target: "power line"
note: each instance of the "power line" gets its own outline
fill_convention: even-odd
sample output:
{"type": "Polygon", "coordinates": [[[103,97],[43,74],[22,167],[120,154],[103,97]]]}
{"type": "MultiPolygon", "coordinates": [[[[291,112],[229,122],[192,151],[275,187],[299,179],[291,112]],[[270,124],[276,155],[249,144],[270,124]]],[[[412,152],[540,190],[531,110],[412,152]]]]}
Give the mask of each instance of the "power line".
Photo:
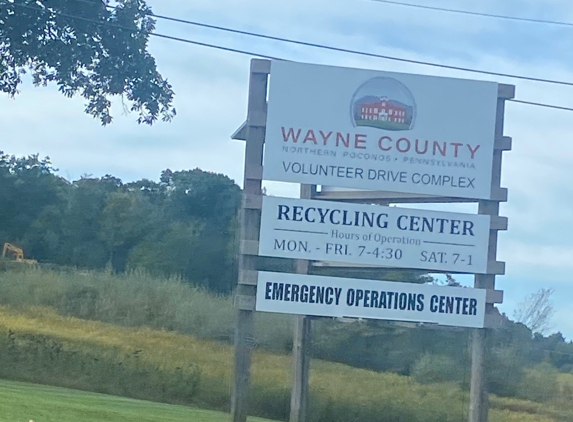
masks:
{"type": "MultiPolygon", "coordinates": [[[[153,32],[149,35],[161,38],[214,49],[257,57],[265,58],[273,60],[286,60],[280,58],[244,50],[191,40],[153,32]]],[[[65,13],[40,8],[22,4],[8,3],[0,1],[0,5],[10,5],[42,12],[47,12],[72,19],[81,20],[99,25],[117,28],[132,32],[137,32],[139,30],[107,22],[99,21],[65,13]]],[[[512,101],[517,103],[573,112],[573,108],[543,103],[532,102],[523,100],[510,99],[507,101],[512,101]]],[[[573,83],[547,80],[536,80],[567,85],[573,85],[573,83]]],[[[232,30],[231,31],[243,32],[244,31],[232,30]]],[[[401,59],[399,60],[409,61],[408,59],[401,59]]],[[[485,73],[480,70],[475,72],[485,73]]],[[[530,80],[535,80],[537,79],[526,78],[530,80]]],[[[210,26],[212,25],[202,24],[201,25],[210,26]]],[[[513,76],[515,79],[520,77],[513,76]]],[[[84,2],[84,0],[75,0],[84,2]]],[[[274,38],[281,40],[279,37],[274,38]]],[[[174,20],[177,18],[169,18],[174,20]]],[[[436,65],[439,66],[446,66],[444,65],[436,65]]],[[[410,61],[415,63],[417,61],[410,61]]],[[[159,17],[155,15],[153,17],[159,17]]],[[[377,55],[372,55],[376,57],[377,55]]]]}
{"type": "Polygon", "coordinates": [[[168,35],[156,33],[150,33],[150,35],[166,39],[172,40],[205,47],[231,52],[257,57],[266,58],[266,59],[283,61],[284,59],[272,56],[259,53],[250,52],[245,50],[237,49],[213,44],[200,42],[168,35]]]}
{"type": "MultiPolygon", "coordinates": [[[[450,65],[446,65],[437,63],[403,58],[338,47],[322,44],[263,34],[256,32],[240,30],[223,26],[215,25],[168,16],[151,13],[150,16],[160,19],[194,26],[243,35],[276,41],[322,49],[369,57],[378,58],[395,61],[460,71],[483,74],[489,75],[530,81],[569,86],[573,86],[573,82],[564,81],[504,73],[450,65]]],[[[74,0],[85,3],[92,3],[87,0],[74,0]]],[[[107,6],[113,9],[114,6],[107,6]]]]}
{"type": "Polygon", "coordinates": [[[510,101],[523,104],[536,106],[549,108],[562,110],[569,111],[573,111],[573,108],[567,107],[548,104],[527,101],[514,99],[510,99],[507,101],[510,101]]]}
{"type": "Polygon", "coordinates": [[[569,22],[548,20],[521,17],[495,14],[482,12],[477,12],[465,10],[423,5],[389,0],[367,0],[373,2],[389,4],[402,6],[423,9],[444,12],[461,14],[484,17],[509,20],[531,23],[544,24],[558,25],[562,26],[573,27],[573,23],[569,22]]]}
{"type": "Polygon", "coordinates": [[[389,60],[453,70],[490,75],[495,76],[539,82],[569,86],[573,86],[573,82],[564,81],[540,78],[490,71],[481,70],[477,69],[429,62],[373,53],[321,44],[268,35],[249,31],[245,31],[231,28],[165,16],[153,14],[152,16],[157,18],[190,25],[227,32],[294,44],[301,45],[333,51],[389,60]]]}

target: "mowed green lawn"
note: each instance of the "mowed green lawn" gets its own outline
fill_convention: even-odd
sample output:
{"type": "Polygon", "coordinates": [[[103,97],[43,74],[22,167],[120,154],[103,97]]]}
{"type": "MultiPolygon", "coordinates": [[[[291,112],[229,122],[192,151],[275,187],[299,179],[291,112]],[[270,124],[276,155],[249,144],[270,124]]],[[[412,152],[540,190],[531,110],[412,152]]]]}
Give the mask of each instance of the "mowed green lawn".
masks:
{"type": "MultiPolygon", "coordinates": [[[[229,415],[223,413],[180,406],[161,404],[60,388],[0,380],[0,422],[7,422],[66,422],[160,422],[226,422],[230,419],[229,415]]],[[[249,418],[249,422],[270,422],[259,418],[249,418]]]]}

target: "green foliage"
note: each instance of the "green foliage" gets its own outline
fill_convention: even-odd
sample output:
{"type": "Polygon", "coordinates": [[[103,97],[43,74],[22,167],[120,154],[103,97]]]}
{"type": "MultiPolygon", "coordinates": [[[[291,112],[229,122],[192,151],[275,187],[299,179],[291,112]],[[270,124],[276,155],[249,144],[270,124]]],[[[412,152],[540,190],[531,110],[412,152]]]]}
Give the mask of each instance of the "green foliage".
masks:
{"type": "Polygon", "coordinates": [[[2,2],[0,13],[0,91],[12,96],[17,95],[23,73],[30,72],[35,85],[57,84],[60,92],[67,97],[81,95],[87,102],[85,111],[106,125],[113,121],[110,112],[112,96],[121,96],[131,104],[131,110],[139,114],[138,123],[152,124],[159,118],[169,122],[176,113],[172,105],[174,95],[171,85],[158,73],[155,61],[148,51],[148,39],[155,26],[155,21],[150,17],[151,11],[144,0],[118,0],[115,8],[108,8],[109,1],[97,0],[61,0],[53,1],[41,0],[32,2],[17,0],[13,2],[2,2]]]}
{"type": "MultiPolygon", "coordinates": [[[[33,309],[27,312],[15,312],[5,308],[0,310],[0,350],[3,366],[0,370],[4,376],[86,389],[125,394],[131,397],[150,397],[154,400],[198,405],[222,410],[227,409],[229,401],[229,383],[232,370],[231,347],[174,334],[146,329],[132,329],[62,317],[47,309],[33,309]]],[[[343,365],[314,360],[312,364],[311,397],[309,403],[310,422],[346,422],[350,420],[365,420],[375,422],[456,422],[467,418],[467,394],[454,386],[443,384],[421,385],[407,377],[361,370],[343,365]]],[[[253,356],[251,399],[251,414],[279,420],[287,420],[290,391],[291,359],[287,356],[254,351],[253,356]]],[[[543,408],[535,408],[535,412],[517,412],[507,409],[508,402],[494,401],[491,417],[492,422],[568,422],[571,412],[562,411],[563,418],[550,409],[552,416],[543,408]]],[[[532,409],[529,402],[514,400],[512,405],[532,409]]]]}
{"type": "Polygon", "coordinates": [[[170,192],[168,199],[170,214],[176,219],[198,218],[207,222],[221,232],[227,232],[231,221],[235,218],[240,204],[240,188],[226,175],[205,172],[197,168],[193,170],[172,172],[168,169],[161,174],[161,182],[170,192]]]}
{"type": "MultiPolygon", "coordinates": [[[[203,288],[190,286],[177,278],[155,278],[141,271],[118,275],[107,272],[29,270],[23,273],[5,273],[0,275],[0,305],[9,305],[23,310],[35,306],[48,306],[57,309],[61,314],[91,320],[101,321],[125,326],[138,327],[144,326],[180,332],[202,338],[229,342],[233,340],[234,318],[231,298],[212,294],[203,288]]],[[[292,329],[291,320],[287,315],[258,314],[256,320],[256,343],[261,347],[283,351],[290,351],[292,344],[292,329]]]]}
{"type": "MultiPolygon", "coordinates": [[[[0,419],[7,421],[26,421],[30,420],[43,421],[72,422],[155,422],[159,421],[180,422],[227,422],[229,418],[228,414],[184,406],[163,404],[147,401],[135,400],[69,389],[17,382],[5,381],[0,381],[0,419]]],[[[253,418],[249,418],[248,422],[271,422],[253,418]]]]}
{"type": "Polygon", "coordinates": [[[41,214],[45,208],[49,208],[59,203],[59,194],[67,183],[53,175],[54,170],[49,158],[40,159],[38,154],[25,157],[18,157],[7,155],[0,151],[0,222],[0,240],[1,244],[8,241],[12,242],[21,241],[29,228],[41,214]]]}
{"type": "MultiPolygon", "coordinates": [[[[168,330],[227,343],[233,342],[234,318],[231,298],[215,295],[202,288],[192,287],[176,278],[158,279],[140,271],[119,275],[107,272],[29,270],[25,272],[0,274],[0,303],[26,310],[37,305],[54,307],[60,314],[132,327],[149,327],[168,330]]],[[[364,321],[345,323],[330,319],[313,320],[312,358],[329,360],[376,371],[390,371],[412,376],[420,382],[449,381],[468,389],[470,361],[468,355],[469,335],[467,331],[454,331],[402,328],[388,322],[364,321]]],[[[524,326],[516,325],[514,330],[511,325],[490,338],[495,347],[487,361],[488,391],[508,397],[522,396],[529,365],[524,352],[528,343],[516,343],[524,326]]],[[[292,350],[292,322],[289,316],[280,314],[256,313],[256,328],[253,343],[256,348],[288,353],[292,350]]],[[[568,383],[562,387],[564,396],[570,388],[568,383]]]]}
{"type": "MultiPolygon", "coordinates": [[[[63,314],[128,326],[146,326],[230,342],[233,336],[233,314],[230,297],[221,295],[230,293],[236,278],[237,214],[241,193],[239,187],[226,176],[197,170],[162,172],[159,181],[142,180],[127,184],[110,175],[99,178],[87,176],[71,183],[57,176],[48,159],[42,160],[37,156],[19,158],[1,154],[0,162],[0,218],[0,241],[12,241],[24,247],[27,257],[38,259],[43,267],[48,262],[60,272],[38,271],[0,273],[0,303],[23,307],[42,305],[54,307],[63,314]],[[76,267],[81,271],[66,270],[76,267]]],[[[324,318],[314,321],[312,356],[367,369],[395,372],[404,375],[417,374],[420,380],[437,378],[427,371],[426,355],[446,357],[460,374],[443,372],[446,380],[454,380],[467,390],[469,331],[413,329],[382,321],[356,321],[351,324],[324,318]]],[[[528,367],[546,361],[562,371],[573,367],[573,345],[559,333],[547,337],[533,333],[524,324],[507,323],[489,336],[491,354],[488,358],[488,391],[508,397],[519,395],[528,367]]],[[[287,353],[292,347],[291,319],[286,315],[257,314],[254,346],[287,353]]],[[[421,283],[432,281],[425,273],[417,271],[377,270],[348,270],[345,276],[421,283]]],[[[278,271],[290,270],[292,261],[268,258],[260,261],[278,271]]],[[[320,269],[316,273],[327,274],[330,269],[320,269]]]]}
{"type": "Polygon", "coordinates": [[[443,355],[434,355],[426,353],[419,358],[414,364],[410,375],[419,383],[424,384],[447,382],[459,382],[462,378],[463,372],[462,368],[459,368],[451,358],[443,355]]]}
{"type": "Polygon", "coordinates": [[[25,241],[23,245],[30,254],[40,261],[48,261],[56,264],[89,268],[103,268],[110,261],[111,251],[101,235],[101,216],[111,194],[120,189],[122,185],[121,180],[108,175],[101,178],[83,177],[60,190],[57,203],[50,207],[45,207],[29,229],[25,233],[25,241]]]}
{"type": "Polygon", "coordinates": [[[550,401],[559,395],[558,372],[551,364],[544,362],[526,370],[523,381],[519,387],[517,396],[529,400],[539,402],[543,402],[550,401]]]}
{"type": "Polygon", "coordinates": [[[546,336],[536,333],[533,338],[532,353],[535,357],[533,361],[538,362],[547,361],[560,370],[560,371],[573,373],[573,344],[571,341],[567,342],[561,333],[559,332],[546,336]]]}
{"type": "Polygon", "coordinates": [[[160,216],[155,208],[144,195],[139,192],[132,192],[118,191],[110,194],[100,215],[100,224],[99,237],[105,244],[107,249],[110,253],[110,264],[113,269],[120,272],[125,270],[130,251],[144,239],[150,231],[154,230],[160,222],[160,216]]]}
{"type": "Polygon", "coordinates": [[[488,386],[488,390],[493,393],[503,396],[514,397],[523,381],[526,361],[514,345],[513,347],[494,347],[488,357],[486,364],[488,386]]]}
{"type": "MultiPolygon", "coordinates": [[[[571,405],[571,400],[567,400],[566,396],[562,393],[542,403],[529,401],[521,399],[501,397],[491,395],[490,400],[491,406],[504,412],[520,412],[514,414],[544,415],[545,418],[550,418],[550,420],[568,422],[573,420],[573,408],[571,405]]],[[[520,422],[520,419],[513,417],[512,421],[520,422]]],[[[539,419],[545,420],[542,416],[538,416],[539,419]]]]}
{"type": "Polygon", "coordinates": [[[0,367],[0,378],[60,385],[103,393],[170,403],[193,403],[199,391],[201,375],[199,368],[191,364],[174,370],[165,370],[141,360],[141,350],[136,350],[126,353],[117,349],[104,349],[95,347],[89,351],[82,348],[75,348],[54,337],[36,334],[19,333],[9,330],[7,335],[0,338],[0,359],[3,363],[0,367]]]}
{"type": "Polygon", "coordinates": [[[236,279],[236,249],[237,215],[241,194],[240,188],[227,176],[198,170],[172,172],[166,169],[162,174],[159,183],[146,180],[125,184],[119,179],[109,175],[99,178],[85,176],[71,183],[57,176],[48,159],[41,160],[37,155],[21,158],[0,154],[0,243],[7,242],[15,243],[23,247],[27,255],[44,263],[90,269],[102,269],[108,266],[116,272],[141,268],[157,276],[178,276],[220,293],[230,293],[236,279]]]}
{"type": "MultiPolygon", "coordinates": [[[[155,276],[175,276],[183,274],[188,274],[188,270],[192,263],[199,260],[202,246],[205,242],[200,238],[204,225],[197,221],[195,222],[174,222],[155,239],[147,239],[140,243],[131,250],[128,260],[128,267],[131,269],[143,269],[155,276]]],[[[202,279],[195,278],[196,282],[202,279]]]]}
{"type": "Polygon", "coordinates": [[[411,361],[415,360],[418,350],[409,349],[409,330],[400,330],[385,322],[371,321],[357,321],[341,323],[335,320],[321,319],[314,322],[313,347],[312,345],[313,356],[358,367],[384,371],[392,371],[407,375],[411,361]],[[401,353],[394,353],[400,349],[401,353]]]}

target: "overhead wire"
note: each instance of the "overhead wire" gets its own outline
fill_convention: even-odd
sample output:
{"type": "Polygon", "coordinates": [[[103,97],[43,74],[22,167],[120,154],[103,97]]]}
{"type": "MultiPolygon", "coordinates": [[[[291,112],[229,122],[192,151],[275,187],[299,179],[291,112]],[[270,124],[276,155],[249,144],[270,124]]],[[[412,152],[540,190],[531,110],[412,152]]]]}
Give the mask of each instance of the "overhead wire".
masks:
{"type": "Polygon", "coordinates": [[[396,5],[400,6],[430,10],[451,13],[462,14],[483,17],[500,19],[531,23],[557,25],[562,26],[573,27],[573,23],[571,22],[560,21],[539,19],[497,14],[465,10],[434,6],[425,5],[389,0],[367,0],[372,2],[396,5]]]}
{"type": "Polygon", "coordinates": [[[223,26],[208,24],[200,22],[177,18],[162,15],[152,14],[151,16],[156,18],[189,25],[226,32],[255,37],[265,39],[333,51],[369,57],[420,65],[452,70],[482,74],[501,77],[553,84],[573,86],[573,82],[519,75],[478,69],[459,66],[449,65],[426,61],[410,59],[399,57],[339,47],[323,44],[263,34],[256,32],[240,30],[223,26]]]}
{"type": "MultiPolygon", "coordinates": [[[[573,82],[562,81],[501,73],[441,64],[370,53],[313,43],[272,36],[246,31],[170,17],[150,13],[151,17],[162,19],[229,32],[279,41],[320,48],[336,51],[410,63],[485,74],[517,79],[563,85],[573,86],[573,82]]],[[[255,52],[187,39],[150,31],[149,35],[161,38],[219,50],[274,60],[285,60],[285,59],[255,52]]],[[[9,5],[42,12],[46,12],[61,16],[84,21],[100,25],[112,27],[136,33],[139,30],[108,22],[100,21],[49,9],[11,2],[0,1],[0,5],[9,5]]],[[[573,108],[543,103],[522,100],[508,99],[510,101],[523,104],[573,112],[573,108]]],[[[81,2],[88,3],[88,0],[74,0],[81,2]]]]}
{"type": "Polygon", "coordinates": [[[226,27],[208,24],[176,18],[162,16],[154,14],[153,17],[196,26],[260,38],[323,49],[327,50],[389,60],[453,70],[490,75],[495,76],[526,80],[530,81],[573,86],[573,82],[548,79],[483,70],[458,66],[442,64],[431,62],[404,58],[338,47],[322,44],[291,39],[253,32],[234,29],[226,27]]]}
{"type": "MultiPolygon", "coordinates": [[[[449,65],[426,61],[417,60],[400,57],[379,54],[365,51],[350,49],[323,44],[264,34],[257,32],[241,30],[220,25],[216,25],[158,14],[150,12],[149,16],[159,19],[210,29],[265,39],[333,51],[369,57],[420,65],[480,74],[537,82],[569,86],[573,86],[573,81],[566,81],[542,78],[499,72],[478,69],[459,66],[449,65]]],[[[88,0],[74,0],[74,1],[93,4],[88,0]]],[[[105,7],[112,8],[117,8],[111,5],[105,7]]]]}
{"type": "Polygon", "coordinates": [[[514,99],[510,99],[506,100],[509,101],[522,104],[535,106],[548,108],[566,111],[573,111],[573,108],[571,107],[560,106],[551,104],[542,103],[529,101],[514,99]]]}
{"type": "Polygon", "coordinates": [[[284,59],[260,53],[257,53],[235,48],[222,46],[214,44],[206,43],[168,35],[158,33],[150,33],[150,35],[157,37],[186,43],[215,49],[247,55],[257,57],[264,58],[272,60],[279,60],[283,61],[284,59]]]}

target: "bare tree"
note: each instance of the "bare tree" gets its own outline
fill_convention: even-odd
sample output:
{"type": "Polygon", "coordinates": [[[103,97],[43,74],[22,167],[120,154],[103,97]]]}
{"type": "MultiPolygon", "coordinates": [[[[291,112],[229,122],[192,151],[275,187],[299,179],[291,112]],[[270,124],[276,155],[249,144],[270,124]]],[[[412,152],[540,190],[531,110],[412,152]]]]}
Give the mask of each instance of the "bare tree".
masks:
{"type": "Polygon", "coordinates": [[[547,288],[541,288],[540,290],[527,296],[524,301],[520,302],[516,311],[514,311],[514,317],[516,321],[522,323],[532,330],[532,332],[543,334],[551,328],[551,320],[555,311],[552,297],[555,289],[547,288]]]}

